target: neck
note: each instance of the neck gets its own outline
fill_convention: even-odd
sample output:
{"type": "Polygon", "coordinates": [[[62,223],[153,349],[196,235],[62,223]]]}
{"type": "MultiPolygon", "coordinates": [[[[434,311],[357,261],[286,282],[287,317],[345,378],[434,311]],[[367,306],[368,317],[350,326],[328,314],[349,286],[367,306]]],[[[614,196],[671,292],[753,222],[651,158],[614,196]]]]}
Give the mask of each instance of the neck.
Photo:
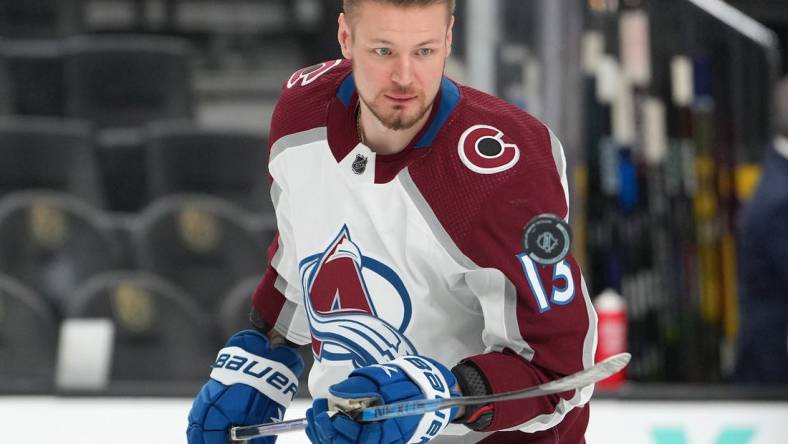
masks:
{"type": "Polygon", "coordinates": [[[360,114],[359,119],[360,126],[359,131],[364,141],[364,144],[377,154],[385,155],[398,153],[404,150],[410,142],[421,130],[428,120],[431,113],[431,107],[424,114],[414,125],[407,129],[401,130],[393,130],[388,128],[381,123],[367,107],[362,101],[359,111],[360,114]]]}

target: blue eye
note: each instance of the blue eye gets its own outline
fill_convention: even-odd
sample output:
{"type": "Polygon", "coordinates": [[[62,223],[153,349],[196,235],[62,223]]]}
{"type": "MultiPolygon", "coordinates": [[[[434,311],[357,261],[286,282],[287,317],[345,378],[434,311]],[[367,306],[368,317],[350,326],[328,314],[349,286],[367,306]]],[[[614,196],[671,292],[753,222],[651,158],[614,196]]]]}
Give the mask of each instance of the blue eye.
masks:
{"type": "Polygon", "coordinates": [[[421,56],[427,56],[431,55],[434,51],[433,49],[427,48],[421,48],[416,52],[421,56]]]}
{"type": "Polygon", "coordinates": [[[387,56],[391,54],[391,50],[388,48],[377,48],[373,50],[377,55],[382,56],[387,56]]]}

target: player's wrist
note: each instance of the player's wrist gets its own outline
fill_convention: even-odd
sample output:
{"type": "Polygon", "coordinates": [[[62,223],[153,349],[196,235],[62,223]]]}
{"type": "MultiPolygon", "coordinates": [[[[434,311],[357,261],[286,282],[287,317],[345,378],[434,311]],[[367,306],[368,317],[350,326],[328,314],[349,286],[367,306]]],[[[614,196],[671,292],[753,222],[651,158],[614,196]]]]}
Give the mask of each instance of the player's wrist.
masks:
{"type": "Polygon", "coordinates": [[[290,341],[263,318],[253,305],[249,314],[249,320],[252,328],[266,336],[271,347],[274,348],[280,346],[286,346],[292,348],[299,348],[299,345],[290,341]]]}
{"type": "MultiPolygon", "coordinates": [[[[469,361],[463,361],[456,366],[451,370],[456,378],[460,393],[464,396],[481,396],[493,394],[491,388],[485,376],[475,364],[469,361]]],[[[494,411],[492,404],[480,404],[467,406],[458,412],[457,417],[451,422],[463,424],[473,430],[482,430],[488,427],[492,422],[494,411]]]]}

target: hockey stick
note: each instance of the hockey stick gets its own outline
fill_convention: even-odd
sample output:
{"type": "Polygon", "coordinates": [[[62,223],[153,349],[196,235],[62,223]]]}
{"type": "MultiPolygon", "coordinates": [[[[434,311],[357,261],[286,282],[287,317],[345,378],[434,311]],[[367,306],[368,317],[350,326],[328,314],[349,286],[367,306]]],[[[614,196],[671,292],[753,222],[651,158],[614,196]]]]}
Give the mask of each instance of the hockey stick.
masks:
{"type": "MultiPolygon", "coordinates": [[[[623,369],[628,363],[631,357],[630,353],[621,353],[608,358],[589,368],[556,380],[520,390],[491,395],[457,397],[445,399],[438,398],[434,399],[407,401],[368,407],[344,412],[357,421],[364,422],[377,421],[404,416],[417,415],[457,406],[484,404],[495,402],[536,397],[579,389],[604,379],[623,369]]],[[[287,432],[306,429],[307,421],[304,417],[300,419],[258,425],[233,427],[230,431],[231,440],[240,441],[287,432]]]]}

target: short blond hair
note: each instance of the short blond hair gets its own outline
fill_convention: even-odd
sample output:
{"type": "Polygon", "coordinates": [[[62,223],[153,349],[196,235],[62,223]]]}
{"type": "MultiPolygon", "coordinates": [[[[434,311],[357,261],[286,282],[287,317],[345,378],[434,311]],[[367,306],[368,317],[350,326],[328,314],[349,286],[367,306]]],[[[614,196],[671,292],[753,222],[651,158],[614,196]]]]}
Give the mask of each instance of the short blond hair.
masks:
{"type": "Polygon", "coordinates": [[[455,0],[343,0],[343,12],[349,17],[353,16],[360,3],[367,1],[373,1],[378,3],[391,5],[397,7],[407,8],[412,7],[426,7],[438,4],[443,4],[447,5],[449,16],[451,16],[455,13],[456,4],[455,0]]]}

